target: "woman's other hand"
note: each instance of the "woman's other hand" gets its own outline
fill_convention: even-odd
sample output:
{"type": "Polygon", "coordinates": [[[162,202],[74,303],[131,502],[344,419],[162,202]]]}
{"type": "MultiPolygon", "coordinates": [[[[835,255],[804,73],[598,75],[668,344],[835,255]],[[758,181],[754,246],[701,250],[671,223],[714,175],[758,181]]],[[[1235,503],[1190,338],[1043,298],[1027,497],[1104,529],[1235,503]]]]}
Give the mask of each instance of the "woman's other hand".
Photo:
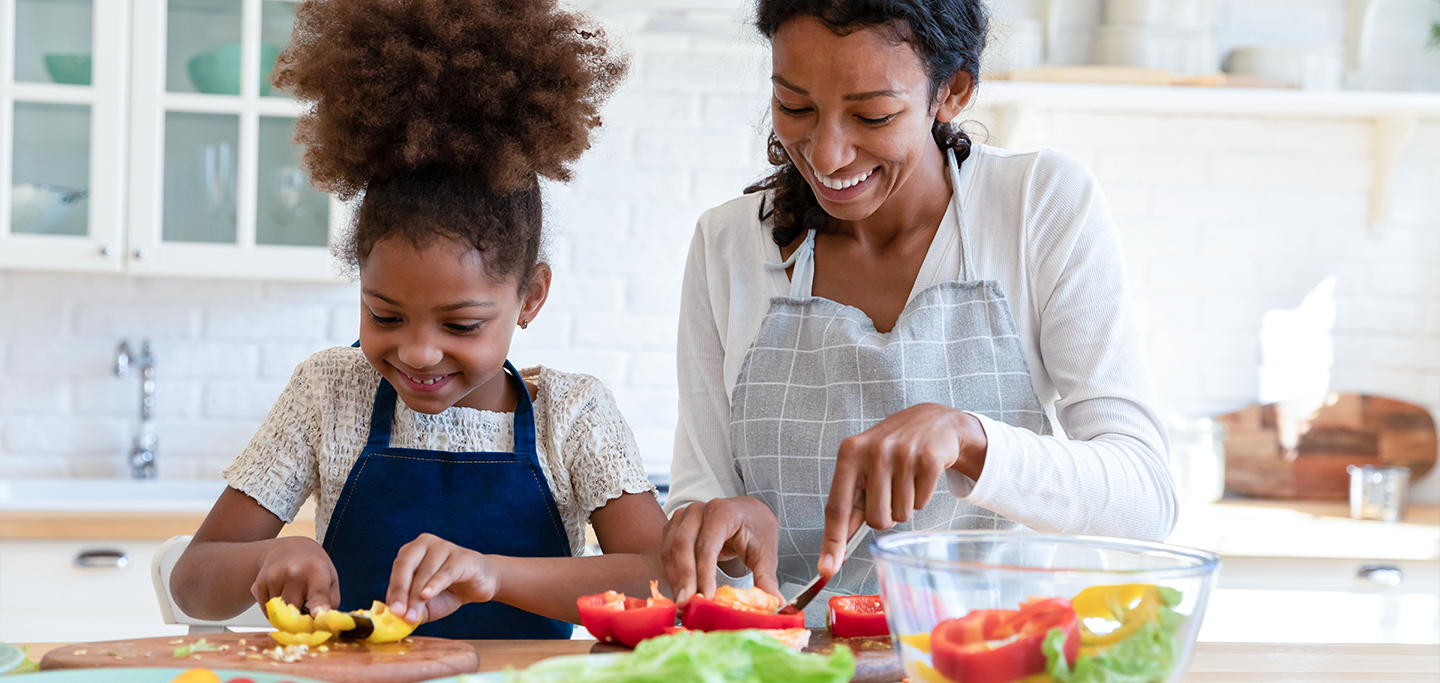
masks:
{"type": "Polygon", "coordinates": [[[746,567],[753,573],[756,587],[776,596],[780,595],[776,575],[778,548],[778,521],[768,506],[753,497],[733,497],[692,504],[676,510],[664,528],[662,550],[665,571],[677,605],[683,608],[694,594],[713,595],[716,588],[715,570],[723,563],[728,575],[740,575],[746,567]]]}
{"type": "Polygon", "coordinates": [[[318,542],[308,537],[290,536],[276,539],[269,545],[250,591],[258,603],[263,606],[273,597],[280,597],[288,604],[296,606],[313,615],[335,607],[340,601],[338,574],[329,556],[318,542]]]}
{"type": "Polygon", "coordinates": [[[927,506],[939,478],[946,469],[954,469],[977,481],[983,467],[988,442],[979,420],[968,413],[939,404],[928,403],[913,406],[891,415],[870,429],[847,438],[840,444],[825,514],[825,531],[819,566],[821,574],[832,575],[838,570],[851,533],[863,520],[875,529],[887,529],[910,519],[912,512],[927,506]]]}
{"type": "Polygon", "coordinates": [[[428,532],[400,548],[394,563],[386,601],[392,611],[412,623],[436,620],[448,615],[464,604],[491,601],[499,590],[499,576],[485,555],[445,540],[428,532]]]}

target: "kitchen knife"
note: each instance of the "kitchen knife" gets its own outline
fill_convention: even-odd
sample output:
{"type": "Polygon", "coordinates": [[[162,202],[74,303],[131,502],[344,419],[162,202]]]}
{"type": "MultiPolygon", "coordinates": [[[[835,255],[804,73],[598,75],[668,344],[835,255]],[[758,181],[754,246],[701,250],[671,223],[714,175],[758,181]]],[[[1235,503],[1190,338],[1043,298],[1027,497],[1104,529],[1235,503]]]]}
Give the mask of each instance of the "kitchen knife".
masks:
{"type": "MultiPolygon", "coordinates": [[[[830,578],[818,573],[796,596],[781,606],[777,613],[792,606],[797,610],[802,610],[821,592],[830,578]]],[[[852,535],[841,559],[841,564],[852,555],[857,548],[862,544],[870,529],[866,523],[862,523],[852,535]]],[[[840,569],[838,566],[835,573],[839,573],[840,569]]]]}

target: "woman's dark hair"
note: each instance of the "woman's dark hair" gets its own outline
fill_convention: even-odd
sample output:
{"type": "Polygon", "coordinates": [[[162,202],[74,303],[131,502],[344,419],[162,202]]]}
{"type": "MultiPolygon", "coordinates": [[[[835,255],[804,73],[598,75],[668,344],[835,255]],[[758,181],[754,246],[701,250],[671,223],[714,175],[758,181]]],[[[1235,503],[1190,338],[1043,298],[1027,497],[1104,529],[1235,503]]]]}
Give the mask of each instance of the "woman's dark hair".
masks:
{"type": "MultiPolygon", "coordinates": [[[[814,17],[840,36],[871,27],[892,31],[896,40],[910,44],[925,64],[932,100],[960,70],[967,71],[978,86],[981,55],[984,49],[989,13],[983,0],[758,0],[756,26],[765,38],[772,39],[784,23],[799,17],[814,17]]],[[[786,246],[808,229],[824,230],[830,218],[772,130],[767,141],[768,161],[778,168],[769,176],[745,189],[745,194],[773,189],[773,197],[769,207],[761,206],[760,220],[772,219],[772,236],[777,245],[786,246]]],[[[935,120],[931,132],[940,149],[954,150],[960,162],[968,158],[972,142],[960,126],[935,120]]]]}
{"type": "Polygon", "coordinates": [[[539,177],[568,182],[572,164],[590,145],[591,132],[600,125],[599,108],[623,78],[628,63],[583,16],[558,8],[555,0],[305,0],[296,9],[292,39],[274,69],[274,82],[310,106],[296,124],[296,142],[305,146],[304,163],[314,185],[345,200],[363,196],[352,233],[334,246],[335,254],[355,272],[380,239],[399,235],[419,247],[446,236],[474,246],[482,254],[489,277],[502,280],[518,272],[524,289],[539,258],[543,224],[539,177]]]}

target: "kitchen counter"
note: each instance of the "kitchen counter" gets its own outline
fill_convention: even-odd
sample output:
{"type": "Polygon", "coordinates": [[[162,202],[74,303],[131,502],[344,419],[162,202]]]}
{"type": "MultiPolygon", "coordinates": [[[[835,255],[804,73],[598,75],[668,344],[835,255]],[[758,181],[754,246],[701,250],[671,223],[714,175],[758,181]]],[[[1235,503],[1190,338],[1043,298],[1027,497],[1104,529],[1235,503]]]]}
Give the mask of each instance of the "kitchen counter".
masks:
{"type": "Polygon", "coordinates": [[[1440,560],[1440,505],[1411,505],[1404,520],[1398,524],[1350,519],[1347,502],[1224,499],[1216,503],[1182,503],[1176,527],[1166,541],[1171,544],[1206,549],[1226,557],[1315,558],[1374,560],[1440,560]]]}
{"type": "MultiPolygon", "coordinates": [[[[1380,680],[1390,683],[1433,683],[1440,674],[1440,646],[1424,645],[1284,644],[1260,643],[1201,643],[1196,644],[1193,657],[1183,681],[1187,683],[1284,683],[1291,681],[1311,683],[1345,683],[1380,680]]],[[[479,654],[481,671],[499,671],[508,666],[523,668],[548,657],[588,653],[595,641],[495,641],[470,641],[479,654]]],[[[47,651],[62,644],[33,644],[30,654],[37,662],[47,651]]]]}
{"type": "MultiPolygon", "coordinates": [[[[226,485],[222,480],[32,479],[0,479],[0,541],[162,541],[176,535],[193,535],[226,485]]],[[[314,505],[312,500],[300,510],[294,522],[283,529],[280,535],[314,535],[314,505]]]]}

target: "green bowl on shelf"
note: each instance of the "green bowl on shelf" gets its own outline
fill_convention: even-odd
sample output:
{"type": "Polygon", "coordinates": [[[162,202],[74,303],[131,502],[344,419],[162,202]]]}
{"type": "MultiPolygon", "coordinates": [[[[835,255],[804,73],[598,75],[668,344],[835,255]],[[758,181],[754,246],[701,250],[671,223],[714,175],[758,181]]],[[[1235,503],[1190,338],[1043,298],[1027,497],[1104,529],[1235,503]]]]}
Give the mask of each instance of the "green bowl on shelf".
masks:
{"type": "MultiPolygon", "coordinates": [[[[208,94],[238,95],[240,91],[242,45],[234,42],[194,56],[187,63],[188,74],[197,91],[208,94]]],[[[259,95],[268,95],[271,89],[270,75],[281,51],[279,47],[263,43],[260,47],[260,74],[259,95]]]]}
{"type": "Polygon", "coordinates": [[[43,55],[43,60],[46,71],[53,81],[57,83],[87,86],[91,85],[92,56],[87,53],[75,53],[71,54],[60,53],[43,55]]]}

